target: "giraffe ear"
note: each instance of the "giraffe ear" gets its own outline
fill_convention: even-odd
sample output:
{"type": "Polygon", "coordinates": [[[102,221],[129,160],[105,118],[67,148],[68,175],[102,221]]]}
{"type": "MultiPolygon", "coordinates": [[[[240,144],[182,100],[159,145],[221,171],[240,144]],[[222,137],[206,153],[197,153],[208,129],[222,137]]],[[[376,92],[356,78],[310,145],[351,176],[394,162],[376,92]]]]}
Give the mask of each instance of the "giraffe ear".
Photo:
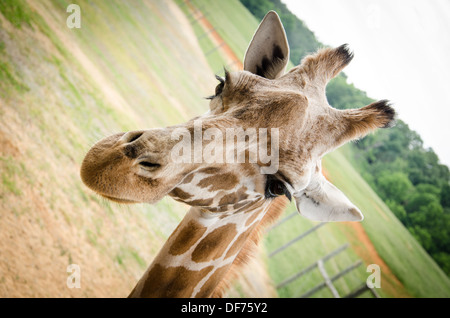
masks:
{"type": "Polygon", "coordinates": [[[273,11],[269,11],[263,19],[253,37],[246,52],[244,60],[244,70],[269,79],[274,79],[283,75],[287,64],[289,60],[289,47],[283,26],[277,13],[273,11]]]}
{"type": "Polygon", "coordinates": [[[302,191],[294,195],[296,202],[297,209],[300,214],[311,220],[327,222],[332,221],[362,221],[364,217],[360,211],[343,193],[327,180],[325,178],[320,171],[314,173],[308,186],[302,191]]]}

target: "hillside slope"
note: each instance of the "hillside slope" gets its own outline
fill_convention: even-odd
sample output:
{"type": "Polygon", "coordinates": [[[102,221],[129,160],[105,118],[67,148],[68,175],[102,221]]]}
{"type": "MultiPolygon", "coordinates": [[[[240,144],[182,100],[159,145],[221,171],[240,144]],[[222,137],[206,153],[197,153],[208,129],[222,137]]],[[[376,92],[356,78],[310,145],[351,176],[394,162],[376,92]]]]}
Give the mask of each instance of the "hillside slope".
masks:
{"type": "Polygon", "coordinates": [[[0,210],[0,297],[63,297],[78,296],[89,297],[126,296],[140,277],[163,242],[175,227],[187,208],[167,198],[155,206],[146,205],[124,206],[109,203],[90,192],[79,179],[80,164],[86,152],[94,142],[111,133],[179,123],[207,110],[207,102],[201,98],[214,92],[214,79],[186,18],[175,4],[169,1],[120,2],[102,1],[92,4],[87,1],[78,2],[82,10],[82,29],[69,29],[66,25],[68,1],[1,1],[0,10],[0,210]],[[81,289],[69,289],[66,285],[68,264],[79,264],[81,271],[81,289]]]}

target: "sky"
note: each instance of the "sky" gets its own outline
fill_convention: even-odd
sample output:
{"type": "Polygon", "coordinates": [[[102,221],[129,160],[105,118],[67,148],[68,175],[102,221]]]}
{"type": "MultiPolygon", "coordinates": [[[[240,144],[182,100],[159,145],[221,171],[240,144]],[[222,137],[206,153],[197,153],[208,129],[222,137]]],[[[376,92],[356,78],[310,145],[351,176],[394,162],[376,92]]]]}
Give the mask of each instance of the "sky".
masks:
{"type": "Polygon", "coordinates": [[[387,99],[391,101],[400,118],[408,124],[410,128],[418,132],[424,142],[425,147],[431,147],[439,157],[441,163],[450,166],[450,0],[378,0],[374,1],[348,0],[282,0],[294,14],[302,20],[315,34],[319,41],[326,45],[335,46],[348,43],[355,56],[351,63],[344,69],[349,81],[358,88],[367,92],[368,96],[374,99],[387,99]]]}

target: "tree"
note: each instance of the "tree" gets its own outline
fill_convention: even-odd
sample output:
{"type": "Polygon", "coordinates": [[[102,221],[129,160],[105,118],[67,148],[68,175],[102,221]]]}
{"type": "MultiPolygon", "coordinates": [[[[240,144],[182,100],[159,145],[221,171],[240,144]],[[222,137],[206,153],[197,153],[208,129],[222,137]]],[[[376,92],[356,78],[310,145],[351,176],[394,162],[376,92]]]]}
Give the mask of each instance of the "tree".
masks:
{"type": "Polygon", "coordinates": [[[412,226],[414,227],[409,227],[408,230],[422,246],[425,250],[429,250],[430,249],[432,245],[432,241],[431,236],[427,230],[417,225],[412,226]]]}
{"type": "Polygon", "coordinates": [[[409,218],[413,224],[418,225],[424,228],[431,229],[439,229],[439,224],[443,220],[444,216],[443,214],[443,210],[440,204],[436,201],[433,201],[428,204],[420,206],[417,210],[409,214],[409,218]]]}
{"type": "Polygon", "coordinates": [[[365,92],[358,89],[353,86],[355,85],[347,83],[347,78],[343,72],[341,74],[329,82],[326,88],[327,97],[329,104],[335,108],[341,109],[358,108],[362,107],[371,103],[375,101],[366,96],[365,92]]]}
{"type": "Polygon", "coordinates": [[[413,188],[413,186],[408,177],[405,173],[401,172],[390,173],[389,171],[384,171],[379,177],[377,181],[377,188],[379,191],[379,193],[384,200],[388,199],[398,203],[403,203],[406,199],[408,195],[413,188]]]}
{"type": "Polygon", "coordinates": [[[443,270],[449,277],[450,273],[450,254],[448,253],[443,252],[439,252],[437,253],[433,253],[432,256],[440,266],[443,270]]]}
{"type": "Polygon", "coordinates": [[[407,214],[405,209],[403,205],[392,200],[387,199],[389,200],[386,200],[386,203],[389,208],[400,221],[404,224],[406,224],[407,220],[407,214]]]}
{"type": "Polygon", "coordinates": [[[439,204],[439,199],[434,195],[435,194],[418,191],[417,190],[407,197],[406,202],[405,208],[408,213],[412,213],[419,210],[422,207],[427,206],[432,203],[436,203],[439,204]]]}
{"type": "Polygon", "coordinates": [[[416,184],[415,188],[417,192],[427,193],[435,195],[437,200],[439,200],[440,196],[440,192],[441,192],[440,188],[434,185],[430,184],[424,184],[422,183],[417,185],[416,184]]]}
{"type": "Polygon", "coordinates": [[[439,164],[439,160],[437,156],[431,148],[427,149],[414,149],[410,151],[407,155],[407,160],[409,164],[408,169],[409,174],[411,182],[415,185],[421,183],[433,184],[439,187],[443,186],[444,184],[448,184],[450,177],[450,173],[448,167],[444,165],[439,164]]]}
{"type": "Polygon", "coordinates": [[[441,189],[440,198],[441,205],[445,208],[450,208],[450,186],[447,182],[447,184],[444,184],[441,189]]]}

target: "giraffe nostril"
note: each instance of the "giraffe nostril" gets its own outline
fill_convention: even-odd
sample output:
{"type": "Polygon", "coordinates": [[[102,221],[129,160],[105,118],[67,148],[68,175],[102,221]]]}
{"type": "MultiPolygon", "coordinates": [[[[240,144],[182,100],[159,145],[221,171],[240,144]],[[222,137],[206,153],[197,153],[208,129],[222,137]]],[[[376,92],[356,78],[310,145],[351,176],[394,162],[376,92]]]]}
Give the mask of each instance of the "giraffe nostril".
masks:
{"type": "Polygon", "coordinates": [[[140,134],[133,136],[133,138],[128,142],[130,143],[138,139],[142,134],[140,134]]]}
{"type": "Polygon", "coordinates": [[[131,137],[129,141],[128,142],[130,143],[138,139],[142,136],[143,133],[141,132],[139,133],[138,133],[131,137]]]}
{"type": "Polygon", "coordinates": [[[131,131],[133,132],[128,132],[120,138],[125,143],[131,143],[137,140],[138,139],[142,136],[144,132],[142,131],[131,131]]]}

